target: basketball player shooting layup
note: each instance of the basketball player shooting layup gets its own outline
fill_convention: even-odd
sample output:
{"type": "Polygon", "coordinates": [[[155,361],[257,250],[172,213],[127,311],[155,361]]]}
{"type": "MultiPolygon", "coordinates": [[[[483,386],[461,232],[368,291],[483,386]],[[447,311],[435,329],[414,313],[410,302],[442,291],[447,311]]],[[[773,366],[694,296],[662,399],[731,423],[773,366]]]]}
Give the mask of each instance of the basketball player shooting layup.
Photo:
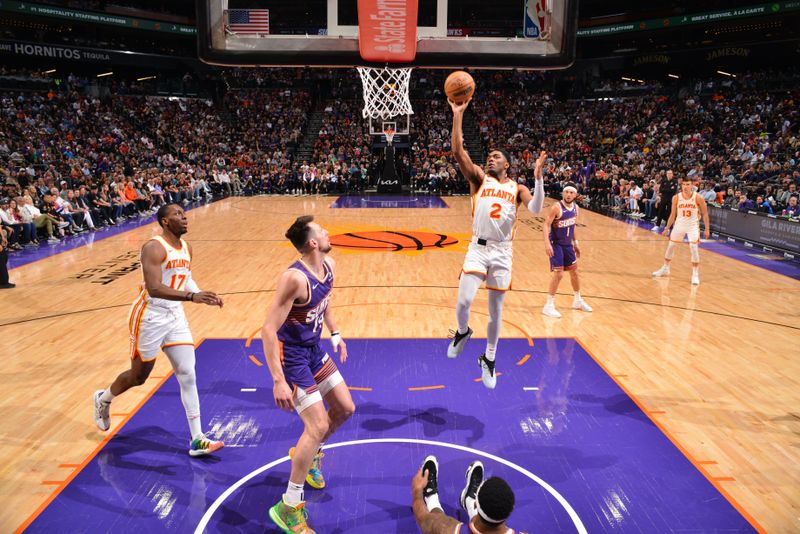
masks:
{"type": "Polygon", "coordinates": [[[305,481],[318,490],[326,486],[321,470],[322,445],[354,412],[355,408],[348,388],[334,362],[320,344],[323,323],[329,329],[334,352],[340,351],[340,363],[347,360],[347,348],[339,333],[328,306],[333,287],[335,263],[327,254],[331,249],[328,232],[313,221],[313,216],[298,217],[285,235],[301,254],[301,258],[290,266],[279,278],[274,299],[270,305],[262,331],[262,339],[268,367],[274,381],[273,392],[276,405],[285,410],[296,410],[305,427],[296,445],[289,453],[292,465],[286,493],[268,512],[272,521],[286,532],[314,534],[307,524],[307,513],[304,509],[303,490],[305,481]],[[331,407],[325,411],[323,400],[331,407]]]}
{"type": "Polygon", "coordinates": [[[685,177],[681,179],[680,192],[673,197],[670,217],[663,232],[665,236],[669,235],[670,241],[666,249],[664,263],[661,268],[651,274],[655,277],[665,277],[670,275],[670,264],[674,256],[674,249],[677,243],[683,243],[684,236],[688,236],[692,267],[691,283],[698,286],[700,282],[699,273],[699,242],[700,238],[699,219],[702,218],[705,226],[704,235],[705,240],[710,237],[710,221],[706,203],[702,196],[695,192],[692,178],[685,177]]]}
{"type": "Polygon", "coordinates": [[[129,316],[131,368],[119,375],[109,388],[95,392],[93,399],[95,422],[102,431],[110,428],[109,410],[112,399],[132,387],[142,385],[151,373],[159,350],[163,349],[169,359],[180,387],[181,398],[187,416],[191,437],[189,453],[192,457],[210,454],[224,446],[222,442],[208,439],[201,430],[200,409],[196,380],[194,343],[181,301],[185,301],[222,307],[224,301],[213,292],[200,290],[191,275],[192,248],[180,237],[186,233],[188,225],[183,208],[176,204],[166,204],[158,209],[157,220],[162,229],[162,234],[147,241],[141,249],[141,262],[144,281],[129,316]]]}
{"type": "Polygon", "coordinates": [[[495,354],[500,331],[502,310],[505,293],[511,287],[512,261],[512,242],[516,228],[516,212],[520,203],[524,203],[533,214],[540,213],[544,202],[543,169],[547,153],[542,151],[535,165],[535,194],[531,194],[528,188],[508,178],[507,171],[511,165],[508,153],[500,149],[490,149],[485,170],[473,163],[463,145],[462,122],[464,112],[470,101],[458,104],[448,100],[453,111],[452,150],[462,172],[469,182],[473,209],[473,236],[463,266],[459,284],[458,300],[456,308],[458,327],[448,348],[448,358],[455,358],[460,354],[473,332],[468,326],[470,308],[479,287],[485,281],[489,293],[488,304],[490,317],[487,332],[486,352],[479,357],[478,362],[482,370],[482,381],[487,388],[494,389],[496,384],[495,367],[495,354]]]}

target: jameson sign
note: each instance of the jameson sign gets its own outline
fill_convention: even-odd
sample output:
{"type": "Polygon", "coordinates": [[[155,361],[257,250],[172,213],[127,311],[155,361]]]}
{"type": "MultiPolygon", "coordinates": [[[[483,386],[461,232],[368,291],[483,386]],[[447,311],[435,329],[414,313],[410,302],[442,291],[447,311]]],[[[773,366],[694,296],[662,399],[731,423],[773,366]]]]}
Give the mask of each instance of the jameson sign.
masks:
{"type": "Polygon", "coordinates": [[[601,36],[629,32],[653,30],[699,24],[703,24],[759,16],[779,16],[787,12],[800,10],[800,0],[796,0],[748,6],[737,8],[657,19],[652,19],[612,25],[580,29],[576,32],[578,37],[588,37],[601,36]]]}
{"type": "Polygon", "coordinates": [[[179,58],[148,54],[128,52],[119,52],[107,50],[47,44],[12,41],[0,41],[0,54],[9,54],[39,58],[47,58],[97,63],[136,65],[147,64],[165,66],[173,66],[179,63],[179,58]]]}
{"type": "Polygon", "coordinates": [[[60,7],[24,2],[4,0],[0,0],[0,10],[31,15],[51,17],[120,27],[192,35],[196,35],[196,28],[192,26],[121,16],[95,12],[77,10],[60,7]]]}

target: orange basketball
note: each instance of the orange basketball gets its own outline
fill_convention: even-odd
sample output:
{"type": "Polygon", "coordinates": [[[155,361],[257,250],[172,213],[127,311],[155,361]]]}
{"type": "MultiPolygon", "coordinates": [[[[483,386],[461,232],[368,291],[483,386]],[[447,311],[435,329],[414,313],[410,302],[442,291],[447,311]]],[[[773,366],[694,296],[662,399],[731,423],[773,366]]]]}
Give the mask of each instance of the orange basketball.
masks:
{"type": "Polygon", "coordinates": [[[445,92],[449,100],[454,102],[460,104],[470,99],[475,91],[476,85],[471,75],[464,71],[453,71],[447,78],[445,82],[445,92]]]}

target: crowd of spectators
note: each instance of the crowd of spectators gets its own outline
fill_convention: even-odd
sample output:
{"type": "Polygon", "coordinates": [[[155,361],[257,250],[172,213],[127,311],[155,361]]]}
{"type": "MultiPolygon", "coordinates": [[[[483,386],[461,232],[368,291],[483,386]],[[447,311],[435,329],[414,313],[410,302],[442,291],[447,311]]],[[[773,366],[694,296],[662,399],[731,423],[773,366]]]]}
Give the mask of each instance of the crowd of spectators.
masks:
{"type": "MultiPolygon", "coordinates": [[[[231,69],[220,72],[227,89],[218,100],[148,97],[148,87],[117,80],[112,90],[98,91],[86,79],[71,75],[46,89],[0,91],[0,212],[10,250],[117,223],[127,218],[149,215],[164,202],[191,203],[229,195],[350,193],[370,187],[384,164],[360,112],[360,84],[353,74],[334,70],[284,69],[231,69]],[[298,146],[303,142],[311,148],[311,156],[297,157],[298,146]],[[323,121],[309,129],[309,116],[319,111],[323,121]]],[[[505,147],[512,155],[511,177],[531,186],[533,164],[540,149],[548,150],[547,191],[556,196],[565,182],[575,181],[586,204],[660,222],[680,176],[693,176],[701,195],[711,204],[793,217],[798,217],[800,139],[798,132],[799,74],[788,68],[772,83],[768,70],[730,79],[699,80],[668,91],[657,88],[643,96],[615,93],[616,84],[595,85],[584,98],[558,99],[549,74],[481,72],[475,74],[479,89],[468,111],[483,146],[470,148],[474,155],[491,147],[505,147]],[[598,86],[606,96],[596,98],[598,86]]],[[[451,112],[441,93],[443,73],[422,70],[413,77],[412,96],[415,108],[407,148],[396,150],[397,170],[415,191],[448,194],[468,193],[468,186],[450,156],[451,112]]],[[[45,76],[34,71],[4,69],[0,75],[35,81],[45,76]]]]}

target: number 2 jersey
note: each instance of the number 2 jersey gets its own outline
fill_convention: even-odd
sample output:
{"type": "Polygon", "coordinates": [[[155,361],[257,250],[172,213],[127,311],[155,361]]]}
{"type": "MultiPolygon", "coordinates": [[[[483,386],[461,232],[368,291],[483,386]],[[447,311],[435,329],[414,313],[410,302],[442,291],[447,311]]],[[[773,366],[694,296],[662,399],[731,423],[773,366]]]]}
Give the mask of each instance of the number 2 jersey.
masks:
{"type": "Polygon", "coordinates": [[[508,242],[513,240],[517,225],[516,213],[518,205],[519,186],[514,180],[508,180],[502,183],[490,176],[484,174],[482,184],[472,199],[473,233],[474,237],[501,242],[508,242]]]}
{"type": "Polygon", "coordinates": [[[288,316],[284,323],[277,332],[278,339],[285,344],[305,346],[310,347],[319,344],[324,317],[330,298],[333,287],[333,273],[327,261],[323,261],[324,276],[320,279],[301,259],[292,264],[289,268],[300,272],[305,278],[308,290],[309,299],[303,304],[293,304],[288,316]]]}

